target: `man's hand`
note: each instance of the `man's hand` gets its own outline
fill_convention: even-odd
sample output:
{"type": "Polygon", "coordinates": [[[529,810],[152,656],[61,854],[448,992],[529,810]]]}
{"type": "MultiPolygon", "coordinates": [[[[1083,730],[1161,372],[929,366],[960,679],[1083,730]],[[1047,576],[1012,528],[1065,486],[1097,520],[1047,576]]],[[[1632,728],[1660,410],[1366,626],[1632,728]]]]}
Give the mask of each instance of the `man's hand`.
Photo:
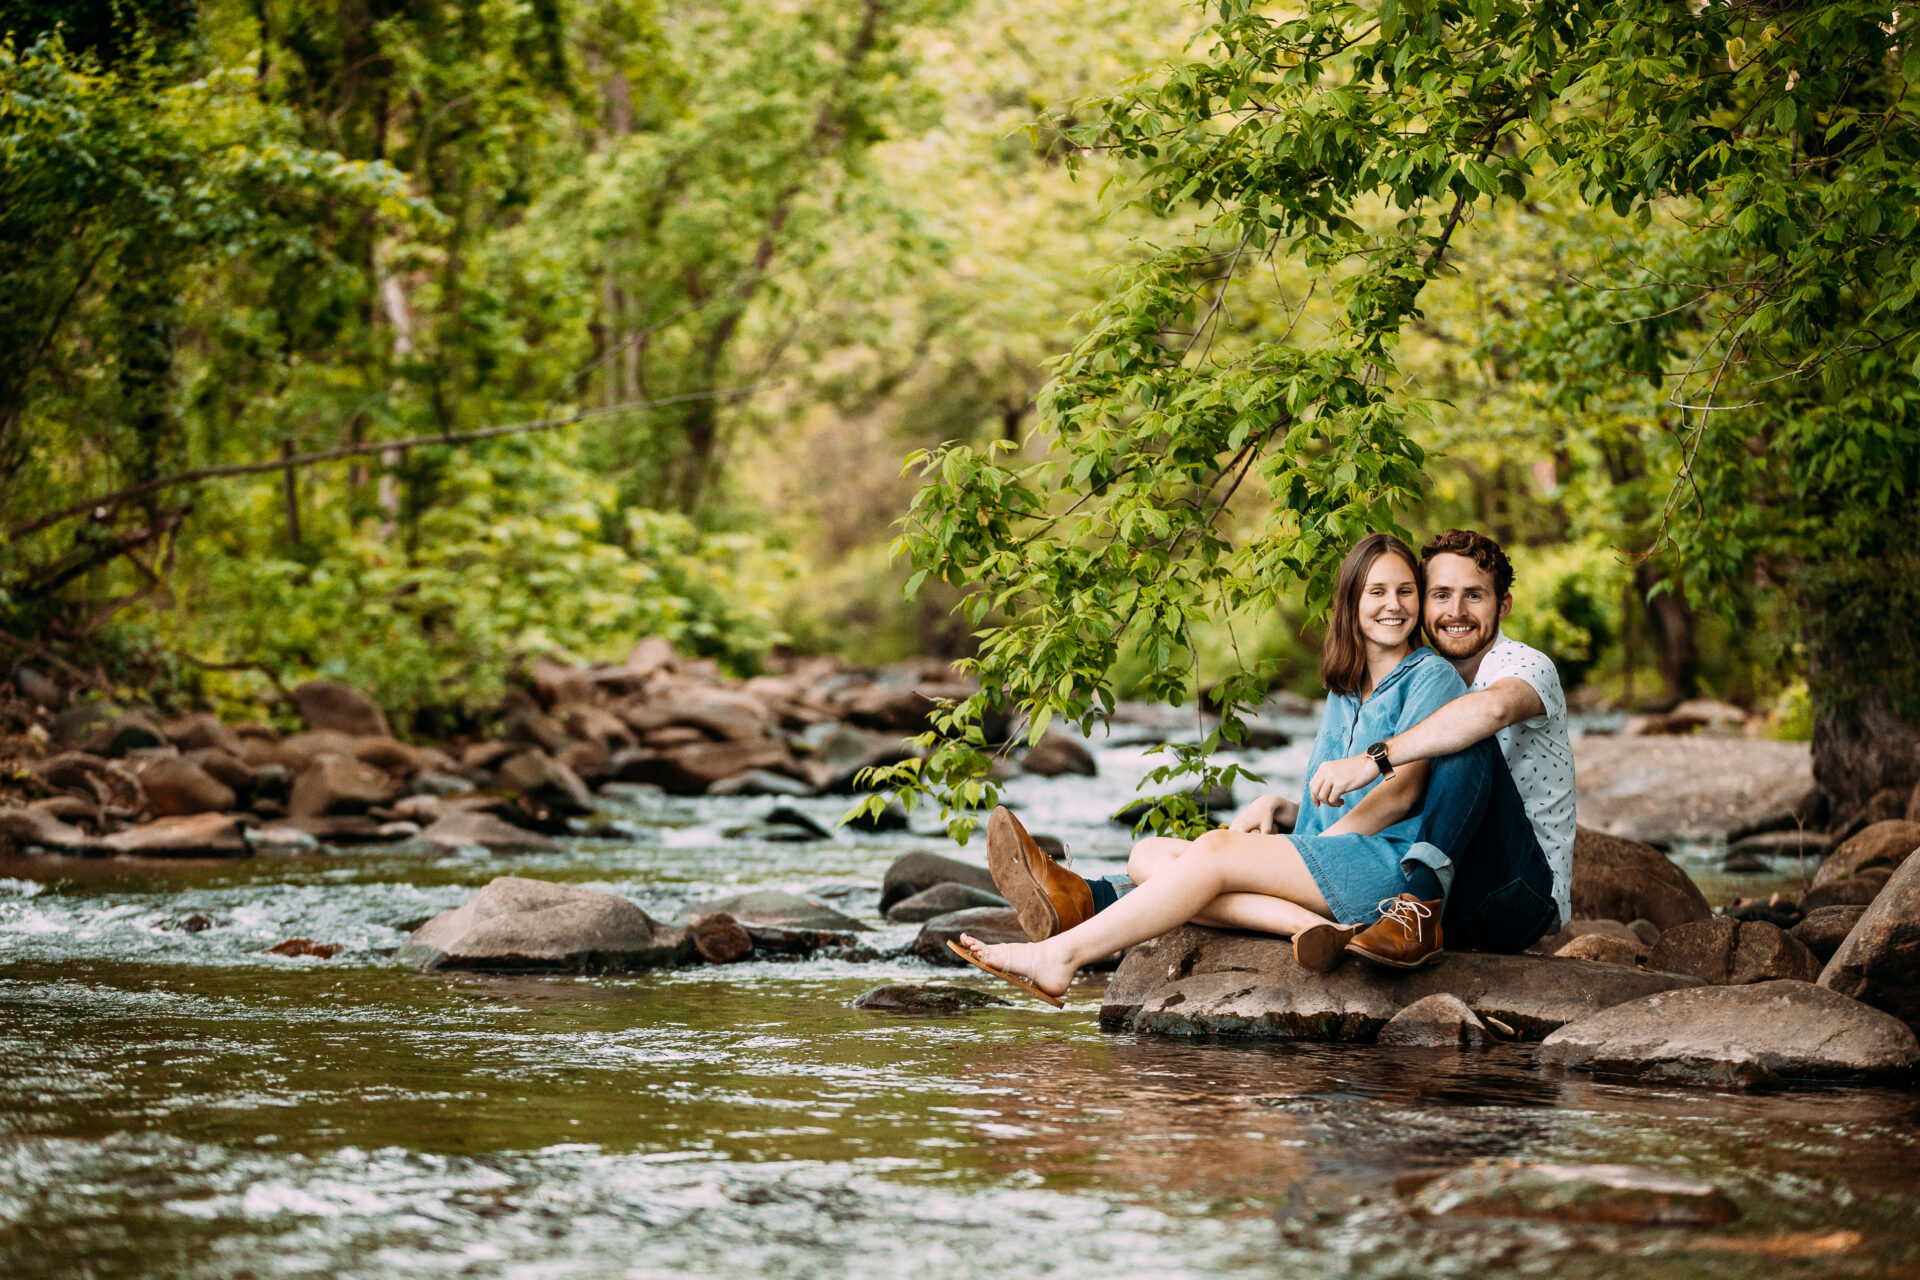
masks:
{"type": "Polygon", "coordinates": [[[1285,801],[1277,795],[1265,795],[1254,799],[1237,812],[1226,828],[1231,832],[1259,834],[1273,834],[1275,810],[1285,801]]]}
{"type": "Polygon", "coordinates": [[[1363,754],[1342,759],[1327,761],[1318,768],[1310,781],[1309,792],[1316,805],[1341,807],[1341,797],[1370,783],[1379,777],[1379,768],[1369,756],[1363,754]]]}

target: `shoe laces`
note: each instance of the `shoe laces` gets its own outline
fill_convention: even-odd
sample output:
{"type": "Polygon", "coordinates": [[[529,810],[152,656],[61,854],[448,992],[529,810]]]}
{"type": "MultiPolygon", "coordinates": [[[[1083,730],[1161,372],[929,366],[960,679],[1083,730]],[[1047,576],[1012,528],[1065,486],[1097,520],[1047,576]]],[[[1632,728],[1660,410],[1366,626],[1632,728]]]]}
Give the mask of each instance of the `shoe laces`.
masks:
{"type": "Polygon", "coordinates": [[[1421,922],[1432,917],[1432,910],[1421,901],[1397,897],[1382,900],[1378,905],[1382,920],[1391,919],[1410,934],[1417,936],[1421,931],[1421,922]]]}

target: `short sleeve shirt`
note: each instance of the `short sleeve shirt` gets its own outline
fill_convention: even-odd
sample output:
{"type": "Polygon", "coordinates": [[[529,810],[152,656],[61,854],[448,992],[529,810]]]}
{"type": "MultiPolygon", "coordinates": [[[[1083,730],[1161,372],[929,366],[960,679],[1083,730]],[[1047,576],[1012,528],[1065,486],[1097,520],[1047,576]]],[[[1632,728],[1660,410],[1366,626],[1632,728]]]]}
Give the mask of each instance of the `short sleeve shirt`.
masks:
{"type": "Polygon", "coordinates": [[[1544,653],[1500,634],[1481,662],[1470,691],[1482,690],[1505,678],[1521,679],[1537,693],[1545,714],[1498,730],[1496,739],[1550,869],[1562,926],[1570,919],[1570,883],[1575,824],[1575,777],[1564,693],[1554,664],[1544,653]]]}

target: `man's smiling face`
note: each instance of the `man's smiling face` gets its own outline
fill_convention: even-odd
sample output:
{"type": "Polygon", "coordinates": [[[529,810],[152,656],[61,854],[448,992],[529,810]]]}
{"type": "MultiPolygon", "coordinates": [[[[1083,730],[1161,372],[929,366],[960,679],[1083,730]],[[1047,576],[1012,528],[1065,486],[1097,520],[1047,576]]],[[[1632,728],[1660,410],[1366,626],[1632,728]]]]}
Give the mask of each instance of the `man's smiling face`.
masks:
{"type": "Polygon", "coordinates": [[[1511,609],[1511,596],[1496,597],[1492,574],[1464,555],[1443,553],[1426,560],[1424,614],[1426,628],[1438,653],[1452,661],[1468,660],[1492,645],[1498,633],[1500,621],[1511,609]]]}

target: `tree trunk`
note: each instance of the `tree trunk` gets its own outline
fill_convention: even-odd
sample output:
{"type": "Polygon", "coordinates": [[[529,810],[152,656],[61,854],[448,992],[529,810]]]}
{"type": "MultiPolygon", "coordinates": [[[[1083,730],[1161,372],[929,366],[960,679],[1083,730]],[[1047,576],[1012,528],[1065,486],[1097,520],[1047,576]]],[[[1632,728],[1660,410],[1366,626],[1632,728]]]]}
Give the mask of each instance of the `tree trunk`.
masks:
{"type": "Polygon", "coordinates": [[[1693,635],[1693,611],[1678,586],[1670,586],[1654,595],[1654,589],[1661,584],[1664,576],[1646,561],[1636,568],[1635,577],[1657,647],[1667,702],[1671,705],[1695,696],[1698,691],[1698,657],[1693,635]]]}
{"type": "Polygon", "coordinates": [[[1844,825],[1882,789],[1910,790],[1920,778],[1920,646],[1915,620],[1920,617],[1920,557],[1910,556],[1812,566],[1795,575],[1795,597],[1800,633],[1808,655],[1808,679],[1814,708],[1813,765],[1816,783],[1829,797],[1836,825],[1844,825]]]}

